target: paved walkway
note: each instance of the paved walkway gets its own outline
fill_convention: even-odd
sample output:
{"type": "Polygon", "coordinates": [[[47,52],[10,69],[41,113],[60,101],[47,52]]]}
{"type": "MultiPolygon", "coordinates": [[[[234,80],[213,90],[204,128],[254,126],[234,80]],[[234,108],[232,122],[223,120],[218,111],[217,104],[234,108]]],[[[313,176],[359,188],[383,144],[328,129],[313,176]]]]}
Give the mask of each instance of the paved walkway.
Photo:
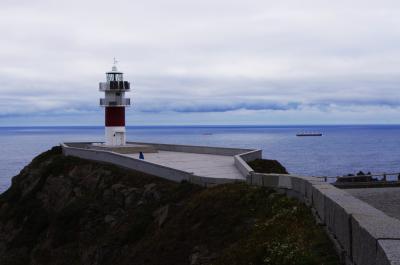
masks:
{"type": "Polygon", "coordinates": [[[400,187],[391,187],[389,188],[373,188],[351,189],[346,189],[347,192],[378,209],[384,212],[388,215],[398,219],[400,219],[400,187]]]}
{"type": "MultiPolygon", "coordinates": [[[[160,151],[157,153],[144,153],[145,161],[146,161],[177,169],[192,173],[198,176],[217,178],[240,179],[246,179],[234,165],[234,156],[227,156],[204,154],[178,152],[164,151],[160,151]]],[[[134,154],[127,154],[127,156],[138,158],[140,154],[136,153],[134,154]]]]}

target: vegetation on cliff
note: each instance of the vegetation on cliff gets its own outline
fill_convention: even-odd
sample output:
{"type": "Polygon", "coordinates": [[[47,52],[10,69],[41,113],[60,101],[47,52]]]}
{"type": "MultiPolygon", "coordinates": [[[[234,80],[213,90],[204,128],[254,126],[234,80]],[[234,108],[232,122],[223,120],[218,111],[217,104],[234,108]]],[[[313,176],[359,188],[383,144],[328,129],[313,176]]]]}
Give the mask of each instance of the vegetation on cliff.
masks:
{"type": "Polygon", "coordinates": [[[175,183],[138,172],[131,171],[113,166],[70,157],[62,156],[60,148],[56,147],[34,159],[18,176],[14,177],[10,189],[0,196],[0,265],[33,264],[91,264],[96,265],[105,264],[157,264],[170,265],[189,264],[193,265],[208,264],[274,264],[278,265],[295,264],[339,264],[330,242],[321,228],[316,225],[308,208],[301,204],[269,189],[238,184],[223,185],[207,189],[187,183],[175,183]]]}
{"type": "Polygon", "coordinates": [[[248,163],[253,170],[257,172],[264,173],[271,173],[284,174],[288,174],[288,173],[285,167],[284,167],[276,160],[256,159],[255,160],[248,162],[248,163]]]}

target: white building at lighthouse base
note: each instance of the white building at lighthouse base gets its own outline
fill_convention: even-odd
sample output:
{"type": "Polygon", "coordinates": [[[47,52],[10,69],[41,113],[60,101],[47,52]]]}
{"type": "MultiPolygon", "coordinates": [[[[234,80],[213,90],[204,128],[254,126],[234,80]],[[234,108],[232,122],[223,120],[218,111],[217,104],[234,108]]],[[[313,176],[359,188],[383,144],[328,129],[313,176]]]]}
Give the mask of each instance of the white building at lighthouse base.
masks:
{"type": "Polygon", "coordinates": [[[125,145],[126,141],[126,131],[125,126],[113,126],[111,127],[105,127],[105,144],[111,146],[118,146],[125,145]]]}

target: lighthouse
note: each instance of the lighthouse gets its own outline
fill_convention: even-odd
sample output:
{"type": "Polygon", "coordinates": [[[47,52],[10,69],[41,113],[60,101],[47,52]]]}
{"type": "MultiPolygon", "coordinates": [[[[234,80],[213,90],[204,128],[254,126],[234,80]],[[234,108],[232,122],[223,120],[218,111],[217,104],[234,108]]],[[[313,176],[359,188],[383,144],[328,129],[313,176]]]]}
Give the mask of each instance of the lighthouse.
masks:
{"type": "Polygon", "coordinates": [[[125,114],[125,107],[130,105],[130,99],[125,97],[125,92],[130,92],[130,83],[123,80],[123,73],[119,71],[116,66],[117,61],[114,58],[114,64],[111,71],[106,73],[106,82],[99,82],[99,90],[105,93],[105,97],[100,99],[100,106],[105,107],[105,145],[110,146],[122,146],[126,144],[125,114]]]}

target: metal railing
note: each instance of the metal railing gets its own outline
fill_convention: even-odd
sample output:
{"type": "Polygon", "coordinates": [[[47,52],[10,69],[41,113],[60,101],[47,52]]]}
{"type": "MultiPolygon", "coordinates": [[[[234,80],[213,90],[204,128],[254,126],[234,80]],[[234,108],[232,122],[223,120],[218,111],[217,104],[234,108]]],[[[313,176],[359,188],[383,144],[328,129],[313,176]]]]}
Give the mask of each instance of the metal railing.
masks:
{"type": "Polygon", "coordinates": [[[389,181],[387,182],[394,181],[400,181],[400,173],[378,173],[376,174],[361,174],[351,175],[332,177],[323,177],[321,178],[331,179],[338,182],[356,182],[364,180],[364,179],[368,181],[389,181]]]}
{"type": "Polygon", "coordinates": [[[377,174],[360,174],[343,176],[331,177],[326,176],[322,177],[318,177],[316,178],[323,179],[325,182],[330,183],[339,188],[346,188],[369,187],[381,187],[400,186],[400,173],[381,173],[377,174]]]}
{"type": "Polygon", "coordinates": [[[107,100],[103,98],[101,98],[100,101],[100,106],[130,106],[130,98],[126,98],[117,100],[107,100]]]}
{"type": "Polygon", "coordinates": [[[126,81],[111,81],[109,82],[100,82],[99,85],[99,90],[102,91],[129,91],[130,89],[130,83],[126,81]]]}

